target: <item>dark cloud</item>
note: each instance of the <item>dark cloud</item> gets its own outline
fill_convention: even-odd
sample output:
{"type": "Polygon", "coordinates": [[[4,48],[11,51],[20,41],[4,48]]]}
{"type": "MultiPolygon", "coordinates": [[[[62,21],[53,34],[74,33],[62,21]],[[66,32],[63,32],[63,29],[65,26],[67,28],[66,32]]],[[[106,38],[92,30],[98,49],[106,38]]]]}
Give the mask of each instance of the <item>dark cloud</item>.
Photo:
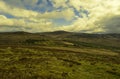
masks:
{"type": "Polygon", "coordinates": [[[98,22],[96,23],[99,24],[104,27],[101,27],[104,29],[106,33],[120,33],[120,15],[116,15],[118,16],[105,17],[98,22]]]}

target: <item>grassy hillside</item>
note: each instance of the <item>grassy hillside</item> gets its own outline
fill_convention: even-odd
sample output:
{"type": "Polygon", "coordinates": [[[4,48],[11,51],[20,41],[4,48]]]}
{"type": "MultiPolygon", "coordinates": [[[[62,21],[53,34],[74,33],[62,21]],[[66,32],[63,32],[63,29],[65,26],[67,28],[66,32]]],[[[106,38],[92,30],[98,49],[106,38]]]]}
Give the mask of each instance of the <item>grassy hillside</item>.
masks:
{"type": "Polygon", "coordinates": [[[120,38],[120,34],[84,34],[76,33],[61,31],[57,31],[55,32],[35,33],[20,32],[4,33],[0,33],[0,79],[119,79],[120,77],[120,44],[119,42],[120,38]]]}
{"type": "Polygon", "coordinates": [[[37,47],[33,48],[27,47],[12,47],[14,48],[7,47],[9,48],[4,48],[0,49],[0,75],[1,79],[119,79],[120,75],[120,56],[118,53],[110,52],[108,52],[112,54],[108,54],[106,50],[102,51],[107,53],[97,54],[95,52],[87,51],[87,49],[81,49],[81,51],[73,51],[74,49],[71,50],[67,49],[47,48],[37,47]]]}
{"type": "MultiPolygon", "coordinates": [[[[37,43],[49,42],[53,42],[51,43],[55,42],[55,44],[59,43],[63,44],[65,42],[70,42],[75,43],[76,41],[82,43],[80,42],[85,43],[96,44],[108,46],[120,47],[119,38],[120,40],[120,34],[84,34],[69,32],[61,31],[57,31],[55,32],[51,32],[39,33],[35,33],[19,32],[12,32],[4,33],[0,33],[0,44],[5,44],[3,45],[8,44],[6,45],[11,44],[9,45],[14,44],[23,44],[23,45],[27,43],[29,44],[33,43],[31,44],[36,44],[37,46],[37,43]]],[[[39,45],[41,45],[40,43],[39,45]]]]}

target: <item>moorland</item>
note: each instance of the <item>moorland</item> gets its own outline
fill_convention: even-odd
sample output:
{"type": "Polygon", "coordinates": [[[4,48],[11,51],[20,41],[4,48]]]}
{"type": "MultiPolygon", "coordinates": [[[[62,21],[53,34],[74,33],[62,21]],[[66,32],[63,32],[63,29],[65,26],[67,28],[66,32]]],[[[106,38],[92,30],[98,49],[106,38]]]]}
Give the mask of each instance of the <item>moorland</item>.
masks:
{"type": "Polygon", "coordinates": [[[36,33],[31,33],[20,31],[18,32],[1,32],[0,35],[0,79],[120,79],[120,34],[92,34],[80,33],[61,31],[50,32],[36,33]]]}

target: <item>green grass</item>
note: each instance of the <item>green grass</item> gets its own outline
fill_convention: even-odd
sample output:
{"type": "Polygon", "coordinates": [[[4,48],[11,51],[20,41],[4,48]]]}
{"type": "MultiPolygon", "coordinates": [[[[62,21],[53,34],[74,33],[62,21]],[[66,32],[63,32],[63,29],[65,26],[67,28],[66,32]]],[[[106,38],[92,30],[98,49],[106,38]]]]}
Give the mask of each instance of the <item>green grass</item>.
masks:
{"type": "Polygon", "coordinates": [[[58,31],[56,32],[36,33],[18,32],[4,33],[0,33],[0,79],[120,79],[120,41],[119,43],[120,38],[120,34],[86,34],[67,32],[62,31],[58,31]]]}
{"type": "MultiPolygon", "coordinates": [[[[114,56],[114,55],[96,54],[80,52],[77,52],[69,50],[69,51],[65,49],[63,50],[59,50],[47,48],[35,47],[37,48],[29,47],[3,47],[5,48],[0,48],[0,79],[119,79],[120,77],[120,58],[119,54],[114,56]]],[[[86,52],[90,52],[92,51],[88,51],[86,52]]],[[[73,50],[75,49],[73,48],[72,48],[73,50]]]]}

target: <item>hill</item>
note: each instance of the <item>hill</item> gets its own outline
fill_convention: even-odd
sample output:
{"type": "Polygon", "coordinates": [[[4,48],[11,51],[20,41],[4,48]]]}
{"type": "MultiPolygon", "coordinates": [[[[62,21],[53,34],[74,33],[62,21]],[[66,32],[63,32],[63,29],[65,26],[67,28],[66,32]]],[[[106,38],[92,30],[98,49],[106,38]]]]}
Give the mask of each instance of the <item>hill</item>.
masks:
{"type": "Polygon", "coordinates": [[[46,45],[44,46],[49,45],[47,46],[52,45],[58,45],[58,46],[60,45],[65,46],[70,44],[70,46],[72,45],[78,47],[82,46],[91,47],[91,46],[96,47],[110,47],[119,48],[120,46],[120,41],[119,43],[120,38],[120,34],[93,34],[77,33],[72,32],[60,31],[54,31],[56,32],[51,32],[35,33],[19,32],[12,32],[0,33],[0,45],[27,45],[27,44],[32,45],[43,45],[41,46],[46,45]],[[42,43],[46,43],[45,42],[49,44],[44,44],[42,43]]]}
{"type": "Polygon", "coordinates": [[[19,32],[8,32],[0,33],[0,79],[119,79],[120,77],[120,34],[92,34],[78,33],[62,31],[49,32],[37,33],[30,33],[21,31],[19,32]]]}

